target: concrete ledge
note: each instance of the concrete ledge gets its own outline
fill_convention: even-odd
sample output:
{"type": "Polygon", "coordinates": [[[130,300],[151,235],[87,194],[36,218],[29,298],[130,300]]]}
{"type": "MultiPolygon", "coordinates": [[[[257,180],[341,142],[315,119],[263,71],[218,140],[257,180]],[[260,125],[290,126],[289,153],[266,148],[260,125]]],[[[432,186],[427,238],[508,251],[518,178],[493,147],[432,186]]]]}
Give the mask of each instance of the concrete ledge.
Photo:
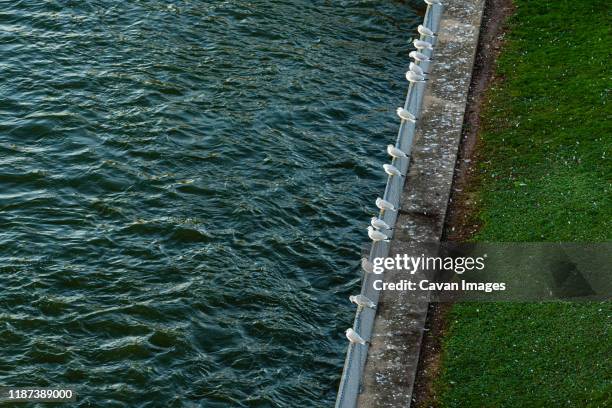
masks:
{"type": "MultiPolygon", "coordinates": [[[[446,0],[440,27],[438,43],[435,49],[434,60],[414,143],[412,159],[402,194],[401,211],[395,225],[396,229],[392,242],[389,256],[406,252],[412,242],[437,242],[441,239],[460,141],[483,9],[485,0],[446,0]]],[[[397,292],[381,292],[362,382],[362,389],[357,406],[366,408],[385,407],[410,407],[428,304],[427,295],[411,292],[397,292]]],[[[400,273],[392,271],[384,275],[385,282],[394,282],[406,277],[400,273]]]]}

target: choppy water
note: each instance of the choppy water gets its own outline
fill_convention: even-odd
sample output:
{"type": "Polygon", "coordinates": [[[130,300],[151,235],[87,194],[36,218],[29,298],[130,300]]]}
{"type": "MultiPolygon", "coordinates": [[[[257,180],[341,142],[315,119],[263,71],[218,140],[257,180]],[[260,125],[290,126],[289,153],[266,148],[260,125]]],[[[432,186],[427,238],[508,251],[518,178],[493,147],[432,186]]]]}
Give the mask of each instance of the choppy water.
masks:
{"type": "Polygon", "coordinates": [[[351,324],[354,312],[346,297],[359,289],[358,263],[375,197],[384,190],[384,146],[395,138],[398,123],[392,112],[402,102],[406,87],[402,78],[416,17],[404,2],[395,1],[230,0],[226,1],[0,1],[0,385],[75,385],[81,407],[323,407],[333,403],[346,348],[343,330],[351,324]]]}

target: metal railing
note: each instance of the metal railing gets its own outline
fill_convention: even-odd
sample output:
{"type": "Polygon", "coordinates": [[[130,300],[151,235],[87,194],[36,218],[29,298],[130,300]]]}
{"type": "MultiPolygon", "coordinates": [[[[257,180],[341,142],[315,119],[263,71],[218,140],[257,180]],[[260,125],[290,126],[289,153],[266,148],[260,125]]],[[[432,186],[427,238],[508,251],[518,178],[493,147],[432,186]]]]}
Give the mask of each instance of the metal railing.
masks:
{"type": "MultiPolygon", "coordinates": [[[[418,54],[412,54],[416,67],[410,70],[409,86],[404,108],[410,115],[403,114],[407,119],[402,119],[395,145],[398,149],[405,153],[407,157],[392,157],[392,164],[402,175],[389,175],[383,199],[392,205],[395,210],[381,209],[378,218],[393,228],[397,219],[401,196],[405,179],[409,166],[411,153],[416,127],[420,117],[422,104],[433,52],[436,44],[437,36],[429,34],[438,32],[442,13],[443,6],[439,0],[425,0],[427,7],[423,23],[419,30],[421,34],[420,41],[430,44],[416,43],[418,54]],[[420,74],[421,69],[425,74],[420,74]]],[[[366,363],[369,341],[372,334],[376,312],[374,308],[358,307],[352,329],[368,342],[364,345],[356,342],[349,342],[346,358],[335,406],[337,408],[355,408],[361,388],[363,371],[366,363]]],[[[389,239],[373,241],[369,256],[363,263],[364,267],[361,294],[378,304],[379,292],[373,289],[373,281],[379,278],[370,271],[374,258],[387,257],[389,253],[390,241],[393,235],[393,230],[381,230],[389,239]]]]}

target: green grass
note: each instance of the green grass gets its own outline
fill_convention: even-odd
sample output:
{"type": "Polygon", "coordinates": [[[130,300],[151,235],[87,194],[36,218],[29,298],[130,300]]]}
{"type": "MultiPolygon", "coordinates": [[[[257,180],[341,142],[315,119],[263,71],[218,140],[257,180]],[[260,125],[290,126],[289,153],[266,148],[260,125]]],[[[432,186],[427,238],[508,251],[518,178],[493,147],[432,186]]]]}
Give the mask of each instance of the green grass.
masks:
{"type": "Polygon", "coordinates": [[[612,396],[610,390],[612,367],[610,360],[610,345],[612,341],[604,323],[612,315],[612,308],[609,303],[596,304],[576,303],[550,303],[541,305],[527,304],[506,304],[456,305],[450,315],[451,329],[444,342],[443,374],[437,385],[441,407],[522,407],[609,407],[612,396]]]}
{"type": "MultiPolygon", "coordinates": [[[[612,136],[608,95],[610,86],[609,54],[612,49],[609,0],[539,0],[515,0],[516,11],[509,21],[509,30],[497,67],[497,81],[487,94],[478,154],[479,176],[470,189],[479,202],[478,218],[482,227],[474,239],[478,241],[501,242],[569,241],[584,242],[609,241],[612,235],[611,168],[610,159],[612,136]]],[[[444,340],[441,375],[435,386],[440,407],[612,407],[612,336],[610,332],[611,303],[558,303],[541,304],[456,304],[449,315],[449,329],[444,340]]]]}

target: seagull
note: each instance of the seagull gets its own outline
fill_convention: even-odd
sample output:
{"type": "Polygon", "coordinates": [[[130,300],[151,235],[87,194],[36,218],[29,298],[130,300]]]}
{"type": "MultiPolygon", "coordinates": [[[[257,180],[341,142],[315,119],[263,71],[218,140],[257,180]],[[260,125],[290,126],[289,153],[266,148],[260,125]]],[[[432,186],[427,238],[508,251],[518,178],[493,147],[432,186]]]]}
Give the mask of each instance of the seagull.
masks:
{"type": "Polygon", "coordinates": [[[351,328],[350,328],[345,331],[345,334],[348,340],[353,344],[359,344],[364,345],[367,343],[366,342],[356,331],[351,328]]]}
{"type": "Polygon", "coordinates": [[[431,43],[426,41],[423,41],[418,39],[414,39],[413,41],[413,45],[419,50],[421,49],[425,49],[432,50],[433,48],[431,43]]]}
{"type": "Polygon", "coordinates": [[[390,145],[387,146],[387,152],[391,157],[396,158],[406,158],[408,157],[406,153],[401,150],[390,144],[390,145]]]}
{"type": "Polygon", "coordinates": [[[361,261],[361,266],[364,271],[369,273],[373,273],[373,269],[374,265],[366,258],[364,256],[361,261]]]}
{"type": "Polygon", "coordinates": [[[362,308],[365,307],[372,308],[370,309],[375,309],[376,307],[375,303],[372,300],[365,296],[361,294],[357,295],[353,295],[349,296],[349,300],[353,303],[362,308]]]}
{"type": "Polygon", "coordinates": [[[407,80],[410,82],[425,82],[426,80],[424,76],[423,75],[419,75],[414,72],[409,70],[410,71],[407,71],[405,75],[407,80]]]}
{"type": "Polygon", "coordinates": [[[383,199],[379,197],[379,198],[376,199],[376,205],[379,209],[384,210],[396,211],[396,209],[394,205],[386,200],[383,199]]]}
{"type": "Polygon", "coordinates": [[[416,121],[416,117],[411,113],[407,110],[401,107],[398,107],[396,111],[397,114],[401,119],[415,123],[416,121]]]}
{"type": "Polygon", "coordinates": [[[394,166],[390,164],[383,164],[384,171],[389,175],[392,176],[403,177],[403,175],[400,171],[399,169],[398,169],[394,166]]]}
{"type": "Polygon", "coordinates": [[[376,242],[380,241],[389,242],[389,237],[385,234],[379,231],[374,229],[372,226],[368,226],[368,234],[369,238],[376,242]]]}
{"type": "Polygon", "coordinates": [[[409,69],[411,71],[418,75],[424,76],[425,73],[422,68],[413,62],[410,62],[409,69]]]}
{"type": "Polygon", "coordinates": [[[371,224],[375,229],[382,230],[392,230],[392,229],[386,222],[381,219],[376,217],[372,217],[371,220],[371,224]]]}
{"type": "Polygon", "coordinates": [[[442,5],[443,3],[439,0],[423,0],[429,5],[442,5]]]}
{"type": "Polygon", "coordinates": [[[429,62],[432,60],[424,54],[420,52],[416,51],[411,51],[409,54],[409,56],[417,61],[422,62],[429,62]]]}
{"type": "Polygon", "coordinates": [[[422,35],[432,37],[438,36],[432,30],[428,28],[423,25],[419,25],[417,29],[418,32],[422,35]]]}

